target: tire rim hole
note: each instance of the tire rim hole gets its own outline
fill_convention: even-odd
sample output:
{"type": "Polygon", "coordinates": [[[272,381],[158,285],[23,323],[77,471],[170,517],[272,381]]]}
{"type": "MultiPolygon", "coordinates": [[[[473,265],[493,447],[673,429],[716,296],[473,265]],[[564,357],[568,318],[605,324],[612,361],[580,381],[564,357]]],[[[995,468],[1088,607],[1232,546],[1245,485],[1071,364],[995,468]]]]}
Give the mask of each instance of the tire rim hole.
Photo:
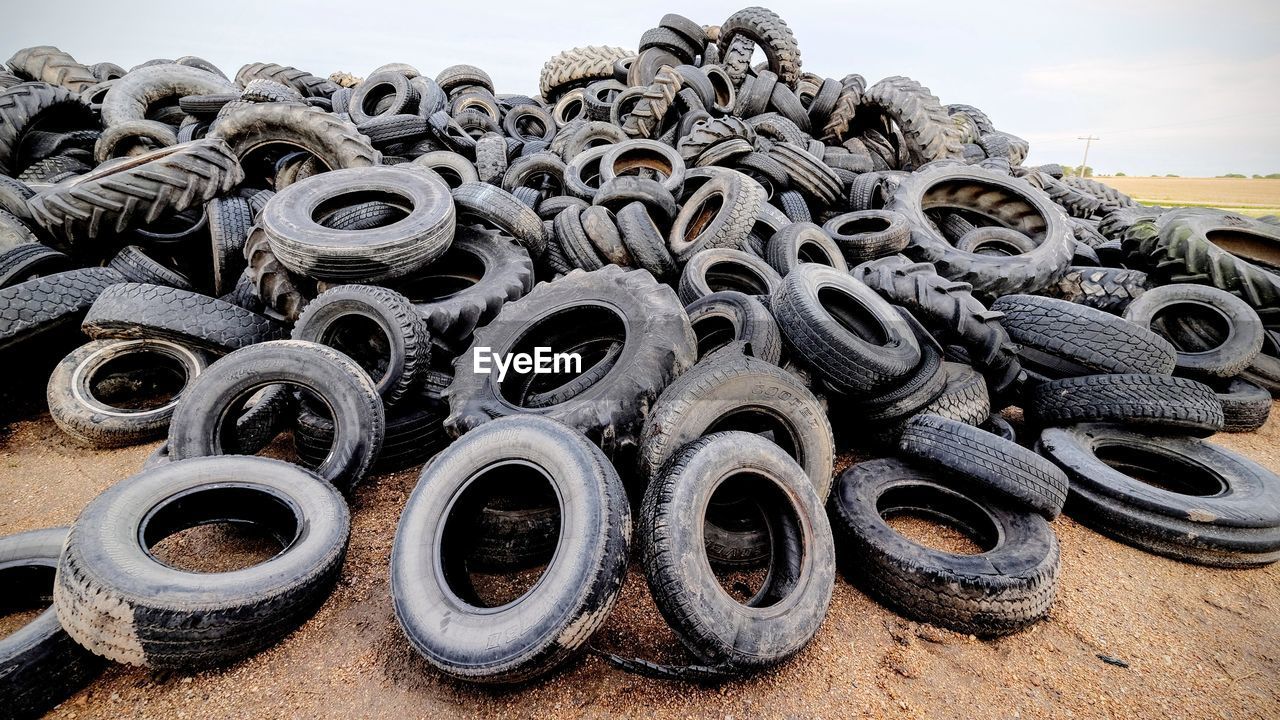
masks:
{"type": "Polygon", "coordinates": [[[835,262],[819,244],[805,241],[800,243],[797,252],[797,259],[799,263],[805,263],[820,264],[829,267],[835,267],[835,262]]]}
{"type": "Polygon", "coordinates": [[[334,227],[331,223],[339,211],[355,206],[376,203],[380,204],[380,211],[370,223],[362,223],[352,230],[367,230],[391,226],[407,218],[411,213],[412,202],[409,198],[395,193],[377,190],[368,190],[339,194],[320,203],[312,212],[311,217],[312,221],[323,227],[331,229],[347,229],[334,227]]]}
{"type": "Polygon", "coordinates": [[[177,359],[166,354],[140,351],[118,356],[110,359],[94,370],[87,380],[90,396],[107,406],[122,410],[143,412],[169,405],[185,387],[187,379],[183,366],[177,359]]]}
{"type": "Polygon", "coordinates": [[[690,244],[700,235],[704,232],[721,210],[723,206],[724,198],[721,193],[713,193],[705,199],[693,214],[693,220],[688,224],[683,237],[686,244],[690,244]]]}
{"type": "Polygon", "coordinates": [[[236,571],[262,564],[283,553],[302,532],[297,510],[281,497],[256,487],[230,485],[222,487],[207,486],[174,496],[149,512],[139,531],[142,544],[152,558],[171,568],[193,573],[219,573],[236,571]]]}
{"type": "Polygon", "coordinates": [[[706,316],[693,322],[692,327],[698,342],[698,359],[700,360],[712,352],[725,346],[737,339],[737,330],[731,319],[723,316],[706,316]]]}
{"type": "Polygon", "coordinates": [[[707,536],[705,525],[713,524],[750,540],[764,539],[768,550],[767,558],[760,562],[731,566],[708,562],[721,589],[736,602],[747,607],[766,608],[785,600],[799,583],[804,554],[802,526],[789,498],[771,479],[749,472],[739,472],[724,478],[711,495],[704,517],[704,547],[707,536]]]}
{"type": "Polygon", "coordinates": [[[442,301],[453,297],[479,283],[485,275],[485,266],[481,258],[454,243],[443,257],[417,273],[412,280],[396,285],[395,289],[403,294],[414,303],[430,303],[442,301]]]}
{"type": "Polygon", "coordinates": [[[836,229],[837,234],[848,237],[852,237],[874,233],[880,233],[888,230],[891,224],[887,219],[880,217],[859,217],[850,219],[839,224],[836,229]]]}
{"type": "Polygon", "coordinates": [[[703,435],[728,431],[743,431],[759,435],[779,446],[790,456],[803,466],[805,460],[800,450],[801,446],[800,439],[792,428],[775,414],[763,408],[755,407],[744,407],[724,413],[720,418],[707,428],[703,435]]]}
{"type": "Polygon", "coordinates": [[[1201,302],[1185,301],[1170,303],[1153,314],[1150,321],[1150,328],[1171,342],[1179,352],[1192,354],[1210,351],[1222,345],[1230,335],[1232,326],[1227,317],[1217,308],[1201,302]]]}
{"type": "Polygon", "coordinates": [[[1229,488],[1219,475],[1207,467],[1185,458],[1150,449],[1114,444],[1105,444],[1096,447],[1094,452],[1097,458],[1109,467],[1133,479],[1156,488],[1180,495],[1200,497],[1212,497],[1224,494],[1229,488]]]}
{"type": "Polygon", "coordinates": [[[322,331],[318,341],[349,356],[380,386],[386,380],[390,370],[391,344],[390,338],[382,326],[376,320],[361,314],[349,313],[336,318],[322,331]]]}
{"type": "Polygon", "coordinates": [[[501,608],[514,604],[533,592],[555,559],[562,527],[559,500],[550,480],[542,470],[526,462],[502,462],[483,470],[465,484],[450,506],[437,543],[437,567],[442,575],[443,586],[460,601],[475,608],[501,608]]]}
{"type": "MultiPolygon", "coordinates": [[[[599,305],[583,305],[565,309],[549,314],[535,324],[511,346],[508,356],[513,357],[523,354],[533,356],[537,348],[548,348],[550,353],[567,353],[589,341],[593,348],[604,349],[612,342],[626,342],[627,332],[622,316],[611,308],[599,305]]],[[[511,365],[499,387],[500,394],[508,402],[522,407],[532,387],[553,389],[586,372],[591,366],[587,354],[583,354],[579,367],[561,368],[570,372],[547,373],[519,372],[511,365]]]]}
{"type": "Polygon", "coordinates": [[[947,211],[972,213],[987,218],[986,224],[993,224],[1011,228],[1028,236],[1037,247],[1043,243],[1047,226],[1046,218],[1025,198],[1016,192],[1003,186],[970,178],[958,178],[941,180],[929,186],[921,195],[921,207],[928,215],[939,216],[947,211]],[[972,207],[966,203],[980,203],[980,207],[972,207]]]}
{"type": "Polygon", "coordinates": [[[973,501],[960,495],[929,486],[909,484],[891,487],[877,499],[876,508],[881,517],[892,530],[914,544],[955,555],[979,555],[995,549],[999,545],[1000,530],[989,514],[973,501]]]}
{"type": "Polygon", "coordinates": [[[842,328],[864,341],[877,346],[887,345],[889,341],[889,332],[872,312],[856,298],[836,288],[827,287],[819,290],[817,294],[818,302],[836,322],[842,328]]]}
{"type": "Polygon", "coordinates": [[[1236,230],[1220,229],[1206,232],[1206,237],[1210,243],[1235,256],[1248,260],[1256,261],[1274,268],[1280,268],[1280,240],[1245,230],[1236,230]]]}
{"type": "Polygon", "coordinates": [[[736,291],[749,295],[768,295],[771,291],[766,279],[750,266],[742,262],[727,260],[713,263],[706,269],[704,277],[707,285],[713,292],[722,291],[736,291]]]}
{"type": "Polygon", "coordinates": [[[652,179],[663,182],[670,178],[674,171],[670,158],[660,152],[647,147],[639,147],[622,150],[615,159],[612,167],[615,177],[620,177],[632,175],[652,179]]]}
{"type": "Polygon", "coordinates": [[[370,116],[375,116],[381,114],[379,105],[389,98],[394,98],[397,93],[396,88],[391,83],[384,82],[377,83],[370,87],[361,104],[361,109],[364,114],[370,116]]]}
{"type": "Polygon", "coordinates": [[[23,565],[0,569],[0,586],[5,589],[0,601],[0,640],[20,630],[52,606],[52,595],[56,569],[50,565],[23,565]]]}

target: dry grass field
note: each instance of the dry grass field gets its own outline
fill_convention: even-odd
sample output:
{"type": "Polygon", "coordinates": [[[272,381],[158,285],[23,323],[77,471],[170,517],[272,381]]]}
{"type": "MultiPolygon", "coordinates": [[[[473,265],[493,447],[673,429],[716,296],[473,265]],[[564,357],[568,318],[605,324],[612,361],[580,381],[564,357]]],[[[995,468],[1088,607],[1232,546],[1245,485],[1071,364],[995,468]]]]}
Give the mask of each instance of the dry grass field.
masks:
{"type": "Polygon", "coordinates": [[[1280,180],[1243,178],[1137,177],[1122,177],[1100,176],[1095,178],[1146,204],[1214,207],[1233,210],[1245,215],[1256,216],[1280,213],[1280,180]]]}

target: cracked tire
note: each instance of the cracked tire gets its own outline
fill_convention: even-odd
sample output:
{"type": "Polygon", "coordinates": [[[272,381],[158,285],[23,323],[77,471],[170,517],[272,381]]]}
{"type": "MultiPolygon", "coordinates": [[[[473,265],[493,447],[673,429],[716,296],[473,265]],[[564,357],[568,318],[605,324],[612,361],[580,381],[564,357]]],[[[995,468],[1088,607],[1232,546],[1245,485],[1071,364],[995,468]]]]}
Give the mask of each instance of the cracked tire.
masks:
{"type": "Polygon", "coordinates": [[[268,340],[278,339],[282,331],[268,318],[215,298],[175,288],[139,283],[119,283],[104,290],[95,301],[83,320],[82,329],[90,338],[155,339],[166,340],[219,352],[238,349],[268,340]]]}

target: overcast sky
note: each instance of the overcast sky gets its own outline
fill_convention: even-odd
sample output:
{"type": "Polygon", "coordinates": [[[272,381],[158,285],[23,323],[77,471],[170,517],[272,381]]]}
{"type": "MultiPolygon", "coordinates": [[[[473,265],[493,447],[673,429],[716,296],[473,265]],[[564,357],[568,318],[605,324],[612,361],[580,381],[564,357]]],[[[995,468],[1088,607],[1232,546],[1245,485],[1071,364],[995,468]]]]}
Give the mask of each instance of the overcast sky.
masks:
{"type": "MultiPolygon", "coordinates": [[[[1012,2],[820,2],[791,0],[772,4],[797,34],[805,69],[836,78],[855,71],[872,82],[888,75],[905,75],[921,81],[945,102],[964,102],[985,109],[999,128],[1030,140],[1032,162],[1080,163],[1084,135],[1096,135],[1089,163],[1101,172],[1196,175],[1280,173],[1280,4],[1273,0],[1012,2]]],[[[449,64],[467,62],[489,71],[500,92],[534,92],[542,62],[562,49],[589,44],[635,47],[642,32],[672,10],[705,24],[718,23],[745,3],[606,0],[542,3],[524,0],[286,2],[282,0],[209,0],[149,2],[122,0],[15,0],[2,12],[0,54],[37,44],[55,44],[86,64],[110,60],[127,68],[150,58],[198,55],[218,64],[230,76],[244,63],[270,60],[324,75],[339,69],[361,75],[386,62],[407,62],[430,76],[449,64]]]]}

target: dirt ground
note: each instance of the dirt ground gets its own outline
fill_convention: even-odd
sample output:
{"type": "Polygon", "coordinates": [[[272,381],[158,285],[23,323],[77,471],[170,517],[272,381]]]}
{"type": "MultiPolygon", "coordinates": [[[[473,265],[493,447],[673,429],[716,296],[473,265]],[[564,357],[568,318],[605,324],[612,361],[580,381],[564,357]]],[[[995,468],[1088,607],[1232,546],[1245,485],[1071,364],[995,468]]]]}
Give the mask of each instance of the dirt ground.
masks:
{"type": "Polygon", "coordinates": [[[1095,178],[1145,204],[1202,206],[1228,209],[1248,215],[1257,216],[1280,213],[1280,179],[1244,178],[1215,178],[1117,177],[1107,176],[1095,178]]]}
{"type": "MultiPolygon", "coordinates": [[[[771,672],[713,688],[662,682],[625,674],[592,655],[541,682],[513,691],[474,689],[443,679],[414,654],[396,626],[389,594],[388,565],[396,520],[418,476],[417,469],[370,479],[356,492],[350,549],[338,588],[314,618],[276,647],[224,670],[188,675],[158,674],[117,665],[53,712],[57,718],[578,717],[957,717],[1280,717],[1280,566],[1234,572],[1186,565],[1118,544],[1063,517],[1053,523],[1062,545],[1061,592],[1048,620],[1012,637],[987,642],[905,620],[871,600],[843,577],[837,581],[829,616],[813,643],[793,660],[771,672]]],[[[153,446],[96,452],[78,448],[44,415],[0,428],[0,534],[69,523],[95,494],[137,469],[153,446]]],[[[686,660],[649,598],[643,579],[633,567],[619,607],[594,642],[600,647],[662,660],[686,660]]],[[[1280,411],[1260,433],[1214,439],[1280,471],[1280,411]]]]}

